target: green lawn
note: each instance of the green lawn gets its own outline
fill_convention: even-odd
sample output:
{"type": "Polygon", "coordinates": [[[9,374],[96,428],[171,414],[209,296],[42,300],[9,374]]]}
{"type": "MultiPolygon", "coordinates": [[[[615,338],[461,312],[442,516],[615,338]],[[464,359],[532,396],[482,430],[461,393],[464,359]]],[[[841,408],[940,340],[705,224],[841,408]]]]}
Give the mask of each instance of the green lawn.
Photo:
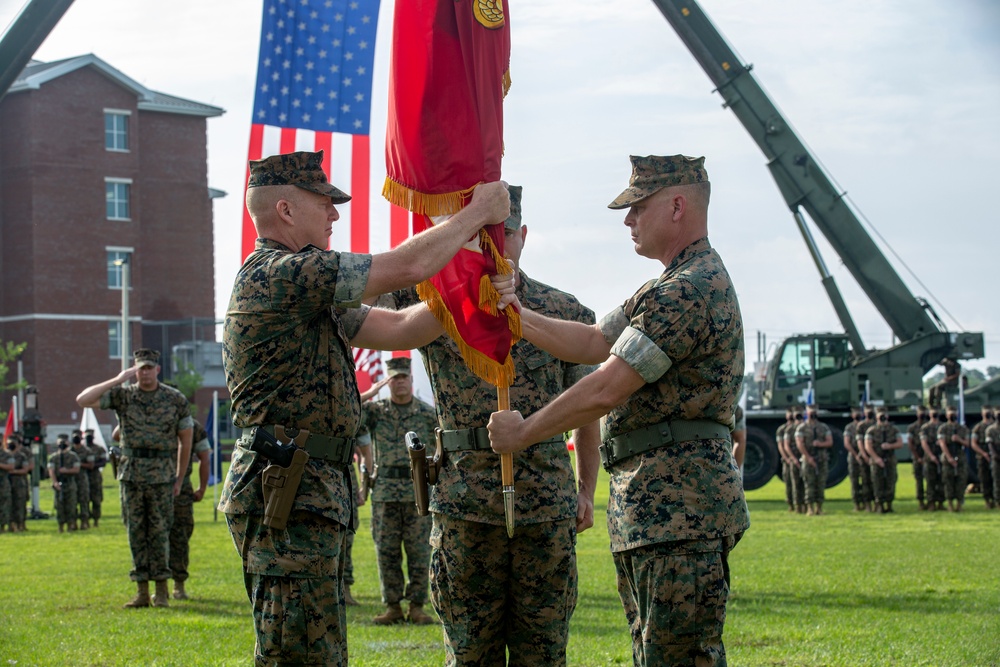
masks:
{"type": "MultiPolygon", "coordinates": [[[[970,496],[965,514],[917,512],[909,466],[901,466],[897,514],[882,516],[852,513],[846,483],[828,492],[827,515],[813,518],[787,513],[778,481],[749,494],[753,526],[732,555],[733,588],[725,637],[731,665],[797,666],[922,665],[1000,665],[1000,511],[986,512],[979,496],[970,496]]],[[[120,605],[135,591],[128,579],[129,555],[114,482],[106,481],[106,517],[99,530],[59,535],[55,521],[28,521],[29,533],[0,536],[0,665],[247,665],[252,651],[253,633],[239,563],[221,515],[216,523],[210,499],[196,507],[197,527],[192,542],[190,602],[173,602],[170,609],[123,610],[120,605]]],[[[607,484],[601,477],[597,527],[579,536],[580,600],[571,626],[570,665],[631,665],[630,639],[617,596],[604,521],[607,484]]],[[[353,589],[362,606],[348,609],[351,663],[359,666],[440,665],[443,661],[440,627],[374,626],[370,620],[381,608],[366,505],[354,553],[357,582],[353,589]]],[[[42,508],[50,510],[53,496],[43,481],[42,508]]]]}

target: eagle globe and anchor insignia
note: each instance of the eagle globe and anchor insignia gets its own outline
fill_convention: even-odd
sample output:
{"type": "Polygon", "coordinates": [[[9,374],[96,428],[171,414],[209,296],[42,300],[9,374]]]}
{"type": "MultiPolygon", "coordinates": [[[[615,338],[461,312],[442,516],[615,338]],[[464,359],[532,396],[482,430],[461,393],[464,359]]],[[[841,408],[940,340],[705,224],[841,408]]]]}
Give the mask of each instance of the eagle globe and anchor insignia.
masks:
{"type": "Polygon", "coordinates": [[[503,27],[505,22],[502,0],[472,0],[473,6],[474,14],[478,22],[487,29],[498,29],[503,27]]]}

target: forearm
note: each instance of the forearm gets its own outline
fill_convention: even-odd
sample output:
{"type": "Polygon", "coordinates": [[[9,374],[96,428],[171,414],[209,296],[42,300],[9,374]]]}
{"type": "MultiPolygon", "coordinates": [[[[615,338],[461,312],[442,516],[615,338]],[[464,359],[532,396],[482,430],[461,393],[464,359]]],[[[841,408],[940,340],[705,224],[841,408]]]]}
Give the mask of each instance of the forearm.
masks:
{"type": "Polygon", "coordinates": [[[521,316],[523,338],[560,359],[573,363],[586,364],[601,364],[609,357],[611,348],[597,325],[589,325],[574,321],[553,319],[527,309],[522,309],[521,316]]]}
{"type": "Polygon", "coordinates": [[[207,488],[210,474],[211,463],[210,460],[210,453],[206,451],[198,453],[199,467],[199,490],[203,490],[207,488]]]}
{"type": "Polygon", "coordinates": [[[600,440],[600,428],[598,420],[577,428],[574,432],[573,437],[576,456],[576,469],[579,493],[585,496],[592,502],[595,494],[600,460],[599,452],[600,440]]]}
{"type": "Polygon", "coordinates": [[[805,444],[804,439],[796,437],[796,446],[798,453],[805,457],[809,457],[808,451],[805,444]]]}
{"type": "Polygon", "coordinates": [[[427,307],[421,303],[400,311],[396,311],[374,308],[369,312],[358,332],[351,341],[353,346],[381,350],[407,350],[421,347],[429,343],[444,333],[444,329],[427,307]]]}
{"type": "Polygon", "coordinates": [[[85,389],[77,396],[76,401],[80,407],[96,409],[100,407],[100,397],[108,390],[123,383],[126,379],[123,373],[101,383],[90,386],[85,389]]]}
{"type": "Polygon", "coordinates": [[[186,473],[191,454],[193,429],[189,428],[178,432],[178,450],[176,474],[176,479],[179,480],[183,478],[186,473]]]}

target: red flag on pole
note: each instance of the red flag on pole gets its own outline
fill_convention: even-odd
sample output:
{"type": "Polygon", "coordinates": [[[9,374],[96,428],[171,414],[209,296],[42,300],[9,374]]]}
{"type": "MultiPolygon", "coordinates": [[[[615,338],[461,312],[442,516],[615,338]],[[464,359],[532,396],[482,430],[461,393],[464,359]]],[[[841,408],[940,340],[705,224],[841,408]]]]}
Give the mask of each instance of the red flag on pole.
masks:
{"type": "Polygon", "coordinates": [[[8,413],[5,426],[4,435],[4,440],[6,443],[6,438],[11,435],[16,431],[15,414],[15,404],[14,399],[12,399],[11,408],[8,413]]]}
{"type": "MultiPolygon", "coordinates": [[[[382,194],[391,202],[414,212],[414,234],[433,226],[435,217],[452,215],[463,207],[477,184],[500,180],[503,145],[502,100],[509,86],[510,33],[506,17],[508,3],[446,0],[409,0],[395,4],[386,147],[387,180],[382,194]]],[[[509,349],[520,333],[520,318],[511,308],[498,315],[496,307],[497,296],[488,275],[510,272],[503,255],[503,223],[481,232],[477,243],[468,243],[440,273],[418,286],[418,292],[457,344],[472,372],[499,387],[509,387],[515,377],[509,349]]]]}

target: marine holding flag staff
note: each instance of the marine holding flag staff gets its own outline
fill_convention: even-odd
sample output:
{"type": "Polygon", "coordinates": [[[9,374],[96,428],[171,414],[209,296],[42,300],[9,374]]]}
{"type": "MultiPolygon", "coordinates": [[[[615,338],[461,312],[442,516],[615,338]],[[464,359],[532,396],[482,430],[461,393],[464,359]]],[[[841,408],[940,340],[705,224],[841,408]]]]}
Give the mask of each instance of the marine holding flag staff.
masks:
{"type": "Polygon", "coordinates": [[[609,207],[630,209],[625,219],[638,254],[662,262],[666,270],[595,325],[556,320],[527,309],[521,311],[524,337],[559,358],[580,363],[602,363],[601,367],[525,420],[514,411],[494,412],[488,427],[494,451],[517,452],[531,444],[604,416],[601,457],[611,477],[607,516],[620,596],[631,629],[635,665],[726,665],[722,636],[729,588],[728,554],[750,524],[738,469],[732,457],[729,436],[744,370],[743,327],[735,290],[723,263],[707,239],[707,213],[710,189],[703,158],[671,157],[631,157],[633,170],[629,186],[609,207]]]}
{"type": "Polygon", "coordinates": [[[413,285],[438,271],[481,226],[499,223],[510,214],[506,185],[498,181],[477,186],[467,206],[447,221],[383,254],[369,255],[324,250],[339,215],[336,206],[351,198],[330,183],[322,169],[322,153],[298,152],[251,161],[246,203],[259,238],[237,275],[224,324],[223,355],[235,426],[243,428],[219,502],[243,562],[247,596],[251,602],[256,636],[256,664],[346,664],[348,656],[343,588],[343,556],[355,497],[347,474],[362,416],[350,345],[375,349],[418,347],[444,331],[424,305],[397,312],[367,308],[361,300],[413,285]],[[264,434],[297,444],[290,466],[283,467],[250,449],[264,434]]]}

